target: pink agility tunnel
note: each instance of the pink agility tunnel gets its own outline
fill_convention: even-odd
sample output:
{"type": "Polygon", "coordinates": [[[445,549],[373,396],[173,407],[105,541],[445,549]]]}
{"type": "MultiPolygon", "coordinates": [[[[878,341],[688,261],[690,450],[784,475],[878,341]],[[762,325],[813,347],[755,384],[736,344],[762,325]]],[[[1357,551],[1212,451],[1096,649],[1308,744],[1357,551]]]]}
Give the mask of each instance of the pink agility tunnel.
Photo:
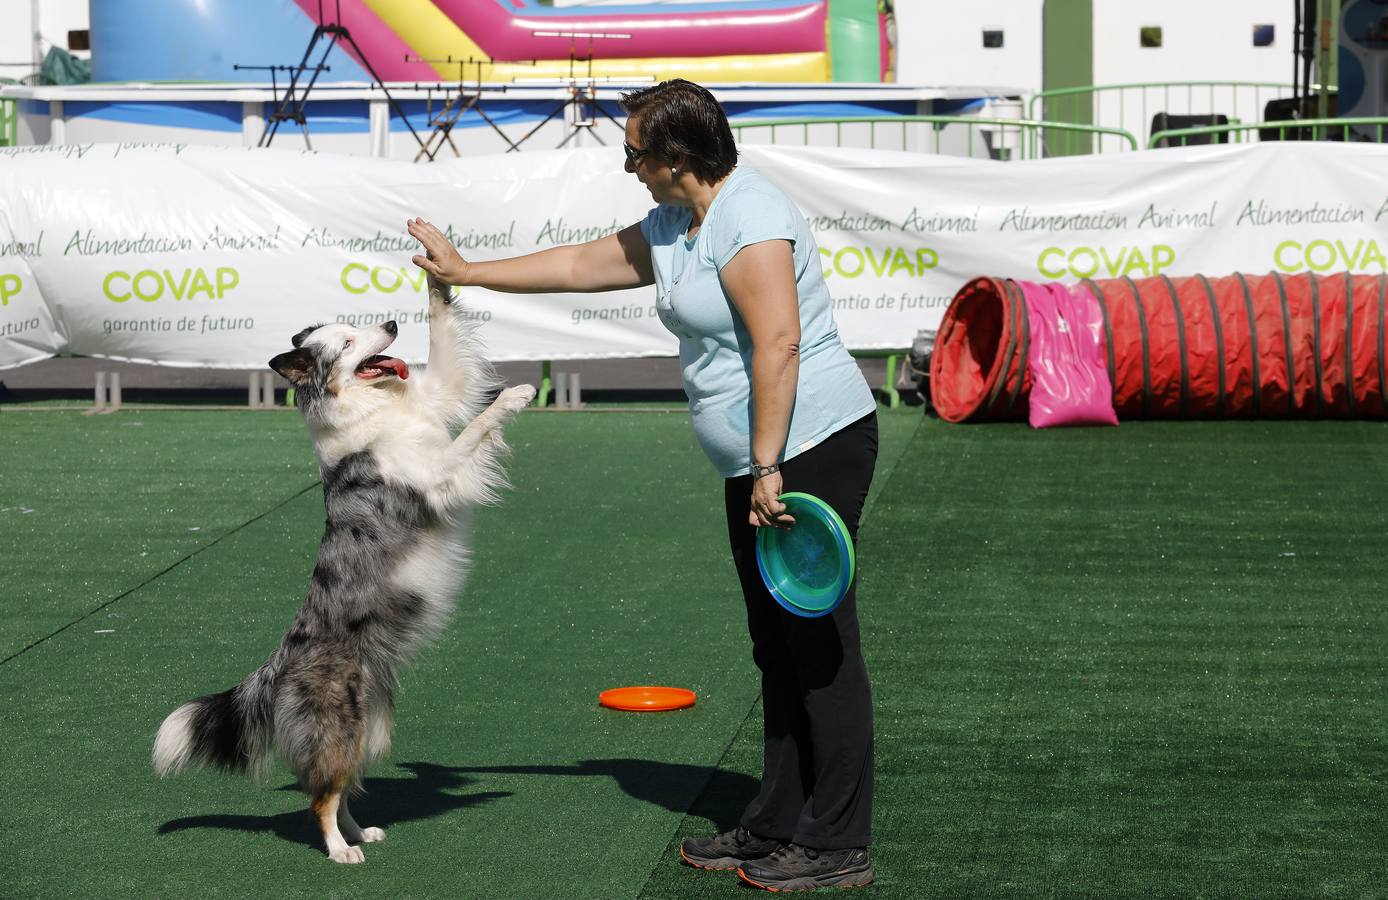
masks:
{"type": "MultiPolygon", "coordinates": [[[[1104,360],[1112,390],[1112,404],[1120,419],[1247,418],[1388,418],[1388,275],[1272,275],[1084,280],[1074,288],[1089,291],[1098,304],[1102,322],[1104,360]]],[[[1025,419],[1033,383],[1029,365],[1033,340],[1022,287],[1010,279],[978,278],[962,286],[942,319],[931,361],[931,397],[941,418],[951,422],[1025,419]]]]}

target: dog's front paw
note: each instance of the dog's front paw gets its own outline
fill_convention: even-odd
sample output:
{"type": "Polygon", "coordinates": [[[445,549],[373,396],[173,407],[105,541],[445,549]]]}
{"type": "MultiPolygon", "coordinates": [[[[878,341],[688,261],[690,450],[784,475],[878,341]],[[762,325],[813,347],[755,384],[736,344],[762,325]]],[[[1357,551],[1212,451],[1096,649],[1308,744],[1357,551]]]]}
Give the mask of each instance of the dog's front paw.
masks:
{"type": "Polygon", "coordinates": [[[499,395],[497,402],[503,409],[509,412],[518,412],[530,404],[536,396],[536,389],[531,385],[525,384],[508,388],[499,395]]]}
{"type": "Polygon", "coordinates": [[[426,273],[429,295],[431,302],[449,305],[453,301],[452,287],[439,279],[431,273],[426,273]]]}
{"type": "Polygon", "coordinates": [[[386,834],[384,830],[378,827],[366,827],[362,829],[361,843],[369,843],[380,842],[386,840],[386,834]]]}

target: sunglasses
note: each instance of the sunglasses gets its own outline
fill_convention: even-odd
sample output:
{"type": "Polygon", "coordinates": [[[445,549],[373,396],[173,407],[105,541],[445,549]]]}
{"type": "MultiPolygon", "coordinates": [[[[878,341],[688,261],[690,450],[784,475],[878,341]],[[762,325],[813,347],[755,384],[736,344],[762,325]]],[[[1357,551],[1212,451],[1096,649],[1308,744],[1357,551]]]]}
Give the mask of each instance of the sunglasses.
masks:
{"type": "Polygon", "coordinates": [[[635,164],[643,157],[650,152],[650,148],[635,148],[624,141],[622,145],[628,162],[635,164]]]}

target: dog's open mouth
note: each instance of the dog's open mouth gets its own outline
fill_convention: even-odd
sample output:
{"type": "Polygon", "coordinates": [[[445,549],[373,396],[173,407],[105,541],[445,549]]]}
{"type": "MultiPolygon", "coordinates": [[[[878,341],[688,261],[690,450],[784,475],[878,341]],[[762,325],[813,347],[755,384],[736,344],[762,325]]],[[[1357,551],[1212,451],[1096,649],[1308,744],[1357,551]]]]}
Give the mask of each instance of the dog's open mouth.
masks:
{"type": "Polygon", "coordinates": [[[357,377],[370,380],[392,374],[404,381],[409,377],[408,365],[401,359],[379,355],[375,355],[364,361],[354,370],[357,377]]]}

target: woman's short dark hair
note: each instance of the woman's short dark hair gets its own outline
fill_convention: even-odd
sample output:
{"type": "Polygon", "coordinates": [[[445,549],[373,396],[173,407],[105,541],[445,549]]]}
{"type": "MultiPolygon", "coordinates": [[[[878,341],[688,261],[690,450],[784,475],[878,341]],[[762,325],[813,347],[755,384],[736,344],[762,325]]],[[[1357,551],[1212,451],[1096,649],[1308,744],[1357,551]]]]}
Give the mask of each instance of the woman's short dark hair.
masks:
{"type": "Polygon", "coordinates": [[[716,182],[732,171],[737,161],[737,150],[727,118],[719,103],[707,89],[683,79],[673,79],[621,95],[620,104],[629,116],[639,116],[639,133],[642,145],[656,156],[666,160],[682,159],[687,170],[706,183],[716,182]]]}

